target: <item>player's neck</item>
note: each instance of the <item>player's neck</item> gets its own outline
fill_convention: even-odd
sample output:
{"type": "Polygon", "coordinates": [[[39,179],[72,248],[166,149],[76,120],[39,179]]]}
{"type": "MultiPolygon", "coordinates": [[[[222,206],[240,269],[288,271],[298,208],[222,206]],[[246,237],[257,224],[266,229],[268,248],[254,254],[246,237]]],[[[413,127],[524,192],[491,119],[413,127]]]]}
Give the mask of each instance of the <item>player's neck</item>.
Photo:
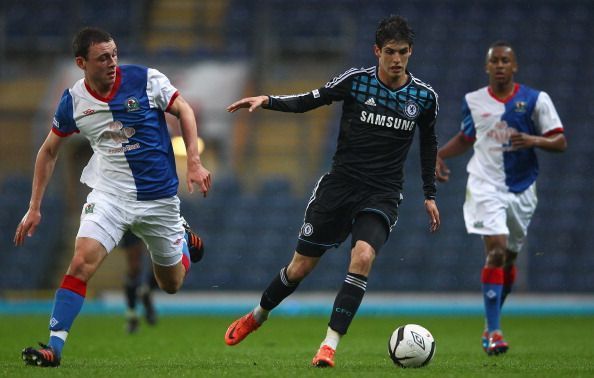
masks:
{"type": "Polygon", "coordinates": [[[102,97],[108,97],[112,91],[114,86],[114,84],[112,83],[108,85],[102,85],[98,83],[93,82],[85,78],[85,82],[90,89],[98,95],[102,97]]]}
{"type": "Polygon", "coordinates": [[[516,82],[511,81],[507,83],[490,83],[490,87],[492,95],[499,99],[505,99],[510,97],[514,92],[516,88],[516,82]]]}
{"type": "Polygon", "coordinates": [[[383,84],[392,90],[395,90],[405,85],[408,81],[409,77],[406,73],[400,76],[396,77],[390,77],[387,75],[383,75],[381,71],[377,73],[379,73],[379,78],[383,84]]]}

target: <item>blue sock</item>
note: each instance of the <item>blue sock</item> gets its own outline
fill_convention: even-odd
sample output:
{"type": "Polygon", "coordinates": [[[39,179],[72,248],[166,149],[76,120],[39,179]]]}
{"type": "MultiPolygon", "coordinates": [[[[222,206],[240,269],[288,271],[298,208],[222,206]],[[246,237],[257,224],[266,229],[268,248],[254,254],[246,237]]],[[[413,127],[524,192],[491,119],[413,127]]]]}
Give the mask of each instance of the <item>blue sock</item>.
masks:
{"type": "Polygon", "coordinates": [[[60,288],[56,291],[53,309],[49,324],[50,336],[48,345],[54,350],[58,357],[60,356],[65,342],[66,337],[75,319],[79,313],[83,305],[86,292],[86,283],[83,282],[71,276],[65,276],[64,280],[60,288]]]}
{"type": "Polygon", "coordinates": [[[484,299],[485,311],[487,322],[489,332],[500,329],[500,317],[501,297],[502,285],[492,284],[483,284],[483,291],[484,299]]]}
{"type": "Polygon", "coordinates": [[[487,321],[487,327],[489,332],[495,331],[500,329],[500,316],[503,285],[503,268],[490,268],[484,267],[481,276],[482,286],[482,290],[484,299],[485,313],[487,321]]]}

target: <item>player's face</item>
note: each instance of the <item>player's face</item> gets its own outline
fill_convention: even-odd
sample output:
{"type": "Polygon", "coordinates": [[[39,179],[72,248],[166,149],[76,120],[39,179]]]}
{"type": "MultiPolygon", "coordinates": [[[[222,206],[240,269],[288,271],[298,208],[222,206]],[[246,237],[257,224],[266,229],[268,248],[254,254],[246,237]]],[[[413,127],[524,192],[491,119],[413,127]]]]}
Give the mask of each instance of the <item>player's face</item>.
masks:
{"type": "Polygon", "coordinates": [[[489,76],[489,82],[492,84],[497,84],[501,85],[513,82],[513,76],[517,70],[517,65],[515,55],[511,48],[503,46],[499,46],[490,49],[487,54],[486,71],[489,76]]]}
{"type": "Polygon", "coordinates": [[[105,90],[109,90],[114,85],[116,78],[116,70],[118,58],[117,53],[117,48],[115,43],[112,39],[112,41],[93,44],[89,47],[87,58],[77,57],[76,60],[78,66],[85,71],[85,78],[92,87],[97,87],[94,89],[105,90]]]}
{"type": "Polygon", "coordinates": [[[387,84],[403,85],[407,78],[406,71],[409,59],[412,53],[412,47],[407,42],[399,41],[390,41],[380,48],[376,45],[374,47],[375,54],[378,59],[379,65],[379,70],[380,79],[387,84]]]}

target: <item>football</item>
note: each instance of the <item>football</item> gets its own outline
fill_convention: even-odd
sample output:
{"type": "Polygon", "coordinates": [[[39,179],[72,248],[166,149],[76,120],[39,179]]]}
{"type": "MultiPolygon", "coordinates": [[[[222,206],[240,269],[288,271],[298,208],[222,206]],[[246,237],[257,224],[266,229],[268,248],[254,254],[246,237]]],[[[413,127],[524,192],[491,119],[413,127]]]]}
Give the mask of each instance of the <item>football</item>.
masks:
{"type": "Polygon", "coordinates": [[[435,341],[431,333],[425,328],[419,325],[413,324],[409,324],[399,327],[393,332],[389,339],[388,348],[389,355],[393,362],[397,365],[404,368],[416,368],[424,366],[428,364],[434,356],[436,345],[435,341]]]}

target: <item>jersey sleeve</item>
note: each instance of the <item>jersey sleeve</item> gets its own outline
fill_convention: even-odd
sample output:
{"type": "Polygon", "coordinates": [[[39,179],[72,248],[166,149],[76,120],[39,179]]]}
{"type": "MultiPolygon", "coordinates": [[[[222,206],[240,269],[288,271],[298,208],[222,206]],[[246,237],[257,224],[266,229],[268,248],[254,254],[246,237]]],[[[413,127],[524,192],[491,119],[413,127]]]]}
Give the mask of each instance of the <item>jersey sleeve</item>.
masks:
{"type": "Polygon", "coordinates": [[[435,129],[439,108],[436,94],[433,103],[425,112],[420,125],[419,123],[420,139],[420,150],[421,172],[424,195],[426,199],[435,199],[436,195],[435,174],[435,166],[437,151],[437,138],[435,129]]]}
{"type": "Polygon", "coordinates": [[[73,117],[73,104],[72,97],[70,90],[66,89],[63,93],[53,118],[52,127],[52,131],[57,135],[63,137],[69,136],[69,135],[80,132],[73,117]]]}
{"type": "Polygon", "coordinates": [[[177,88],[173,86],[168,78],[162,73],[156,69],[148,68],[147,77],[147,93],[149,100],[150,106],[166,112],[179,94],[177,88]]]}
{"type": "Polygon", "coordinates": [[[465,138],[469,141],[474,141],[476,138],[476,130],[473,118],[467,101],[465,96],[463,100],[462,109],[462,120],[460,130],[465,138]]]}
{"type": "Polygon", "coordinates": [[[268,109],[286,112],[302,113],[319,107],[323,105],[329,105],[333,102],[343,100],[347,97],[350,79],[346,74],[352,70],[350,70],[345,73],[335,78],[320,88],[306,93],[290,95],[273,96],[269,96],[270,102],[266,108],[268,109]]]}
{"type": "Polygon", "coordinates": [[[532,117],[533,120],[540,135],[549,135],[563,132],[563,127],[560,118],[550,97],[546,92],[540,92],[536,102],[532,117]]]}

